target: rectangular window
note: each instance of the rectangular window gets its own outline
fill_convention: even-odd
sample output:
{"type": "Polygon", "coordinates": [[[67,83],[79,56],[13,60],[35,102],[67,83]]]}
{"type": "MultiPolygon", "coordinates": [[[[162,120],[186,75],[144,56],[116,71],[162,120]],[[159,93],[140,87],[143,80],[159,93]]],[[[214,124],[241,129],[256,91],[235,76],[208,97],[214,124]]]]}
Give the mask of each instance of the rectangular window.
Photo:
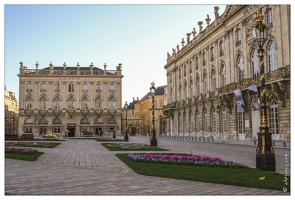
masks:
{"type": "Polygon", "coordinates": [[[216,112],[214,112],[212,117],[213,117],[212,121],[213,119],[213,131],[215,134],[217,130],[216,125],[216,112]]]}
{"type": "Polygon", "coordinates": [[[40,87],[40,92],[46,92],[46,84],[41,84],[40,87]]]}
{"type": "Polygon", "coordinates": [[[25,133],[32,133],[32,126],[26,126],[25,129],[25,133]]]}
{"type": "Polygon", "coordinates": [[[216,78],[212,78],[212,91],[215,91],[216,89],[216,78]]]}
{"type": "Polygon", "coordinates": [[[273,106],[269,108],[269,123],[270,129],[273,134],[277,134],[279,133],[279,129],[277,128],[279,128],[278,117],[278,108],[273,106]]]}
{"type": "Polygon", "coordinates": [[[60,92],[60,84],[55,84],[54,87],[54,92],[60,92]]]}
{"type": "Polygon", "coordinates": [[[239,112],[237,113],[238,117],[238,133],[240,134],[244,134],[245,132],[245,125],[244,114],[243,112],[239,112]]]}
{"type": "Polygon", "coordinates": [[[61,133],[61,126],[54,126],[53,129],[53,133],[61,133]]]}
{"type": "Polygon", "coordinates": [[[32,92],[33,90],[33,86],[30,82],[29,84],[27,84],[26,88],[26,92],[32,92]]]}
{"type": "Polygon", "coordinates": [[[68,87],[68,92],[74,92],[74,84],[69,84],[68,87]]]}
{"type": "Polygon", "coordinates": [[[225,133],[227,132],[226,125],[226,110],[224,106],[223,105],[222,114],[222,132],[225,133]]]}
{"type": "Polygon", "coordinates": [[[109,87],[109,92],[115,92],[115,85],[114,84],[110,84],[109,87]]]}
{"type": "Polygon", "coordinates": [[[47,128],[45,127],[40,127],[39,129],[39,133],[42,134],[47,134],[47,128]]]}
{"type": "Polygon", "coordinates": [[[101,85],[100,84],[96,84],[96,92],[101,92],[101,85]]]}
{"type": "Polygon", "coordinates": [[[115,110],[116,108],[116,102],[109,102],[109,110],[115,110]]]}
{"type": "Polygon", "coordinates": [[[88,92],[88,85],[86,84],[82,84],[82,92],[88,92]]]}

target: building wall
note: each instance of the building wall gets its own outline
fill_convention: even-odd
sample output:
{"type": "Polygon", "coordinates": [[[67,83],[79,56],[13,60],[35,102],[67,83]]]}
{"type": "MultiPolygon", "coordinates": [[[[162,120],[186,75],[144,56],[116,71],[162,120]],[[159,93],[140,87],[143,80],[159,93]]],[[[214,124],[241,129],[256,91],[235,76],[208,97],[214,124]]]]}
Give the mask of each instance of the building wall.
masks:
{"type": "Polygon", "coordinates": [[[17,134],[17,130],[18,112],[18,103],[14,92],[11,92],[5,89],[7,88],[5,86],[4,95],[4,101],[5,113],[4,111],[5,119],[5,135],[17,134]]]}
{"type": "Polygon", "coordinates": [[[104,136],[113,134],[115,129],[116,134],[122,134],[121,125],[122,83],[121,64],[114,70],[107,70],[106,64],[103,69],[99,69],[92,64],[88,67],[81,67],[78,63],[76,67],[68,67],[65,62],[63,67],[55,67],[51,62],[48,68],[40,69],[38,62],[35,69],[29,69],[20,62],[19,85],[19,124],[18,131],[19,135],[26,133],[32,133],[39,138],[46,133],[59,133],[61,136],[65,134],[66,128],[69,132],[69,136],[76,137],[87,135],[96,135],[99,131],[103,131],[104,136]],[[55,98],[60,98],[60,107],[55,105],[55,98]],[[74,98],[73,107],[68,102],[70,98],[74,98]],[[29,97],[32,99],[32,105],[28,106],[29,97]],[[60,90],[56,90],[56,84],[60,84],[60,90]],[[70,84],[74,85],[74,91],[70,90],[70,84]],[[42,84],[46,84],[46,89],[42,88],[42,84]],[[32,84],[32,88],[28,88],[28,84],[32,84]],[[95,99],[99,97],[101,101],[95,99]],[[45,98],[45,103],[41,100],[45,98]],[[97,88],[98,83],[101,87],[97,88]]]}
{"type": "Polygon", "coordinates": [[[182,47],[176,47],[172,53],[167,52],[167,64],[163,67],[166,69],[168,97],[168,105],[164,107],[164,113],[167,118],[168,130],[166,134],[171,135],[210,136],[222,138],[241,140],[256,138],[259,130],[260,112],[252,109],[248,86],[255,84],[260,89],[259,68],[253,73],[252,64],[258,56],[253,56],[253,51],[259,49],[254,43],[252,32],[253,18],[259,10],[267,18],[267,12],[271,12],[272,23],[269,28],[266,42],[264,46],[265,53],[264,60],[268,101],[269,107],[276,99],[278,114],[276,119],[280,122],[275,126],[279,126],[276,130],[277,134],[273,134],[273,139],[288,139],[290,135],[290,5],[228,5],[221,16],[215,6],[215,19],[204,28],[200,22],[199,31],[196,35],[187,34],[187,38],[182,47]],[[237,112],[236,99],[232,92],[237,89],[241,89],[246,108],[243,114],[237,112]],[[276,69],[272,70],[268,68],[271,53],[268,49],[271,44],[275,44],[274,50],[276,56],[275,63],[276,69]],[[221,51],[221,42],[223,42],[223,51],[221,51]],[[239,72],[243,72],[243,76],[239,77],[239,72]],[[236,37],[240,30],[240,38],[236,37]],[[211,51],[212,47],[214,52],[213,57],[211,51]],[[241,62],[237,62],[241,56],[241,62]],[[199,112],[199,116],[195,115],[199,112]]]}

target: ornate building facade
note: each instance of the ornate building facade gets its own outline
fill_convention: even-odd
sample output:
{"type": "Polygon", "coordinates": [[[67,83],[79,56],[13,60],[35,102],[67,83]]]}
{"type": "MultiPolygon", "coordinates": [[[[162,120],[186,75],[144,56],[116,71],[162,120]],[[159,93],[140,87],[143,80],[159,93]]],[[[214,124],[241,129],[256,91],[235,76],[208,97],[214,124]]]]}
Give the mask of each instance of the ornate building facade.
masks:
{"type": "Polygon", "coordinates": [[[94,136],[102,133],[103,136],[115,136],[122,133],[121,126],[122,111],[121,107],[122,103],[122,64],[120,63],[115,70],[107,70],[107,65],[104,63],[104,70],[94,66],[92,62],[89,67],[80,67],[79,63],[74,67],[68,67],[66,63],[61,66],[54,66],[51,62],[47,68],[39,69],[39,65],[37,62],[35,68],[29,69],[20,62],[19,85],[19,119],[18,134],[32,134],[36,137],[41,137],[45,134],[55,133],[61,136],[66,135],[73,137],[94,136]]]}
{"type": "MultiPolygon", "coordinates": [[[[154,110],[155,126],[155,130],[157,135],[164,133],[166,129],[166,120],[164,119],[163,112],[163,106],[168,104],[167,103],[167,85],[157,87],[156,88],[154,96],[154,110]]],[[[143,123],[143,129],[142,133],[145,135],[150,135],[152,124],[152,110],[151,112],[152,104],[152,96],[149,91],[147,94],[134,104],[135,118],[138,119],[142,119],[143,123]]]]}
{"type": "Polygon", "coordinates": [[[5,135],[15,135],[17,134],[17,130],[18,112],[18,103],[14,92],[11,92],[7,90],[5,85],[4,94],[4,103],[5,109],[4,113],[5,117],[5,135]]]}
{"type": "Polygon", "coordinates": [[[251,140],[258,135],[260,124],[260,112],[252,107],[248,87],[254,85],[260,90],[258,48],[254,43],[253,18],[258,11],[264,15],[264,21],[270,25],[266,31],[266,41],[264,47],[264,54],[266,89],[268,108],[268,125],[273,134],[273,140],[285,140],[290,139],[290,42],[290,5],[227,5],[223,14],[219,16],[219,7],[214,7],[215,18],[212,22],[208,14],[205,20],[207,26],[203,30],[203,21],[198,22],[199,27],[198,34],[196,29],[186,34],[186,41],[182,39],[181,44],[172,49],[172,54],[167,53],[167,62],[165,66],[167,78],[168,103],[164,108],[164,113],[167,118],[167,135],[210,137],[239,140],[251,140]],[[244,102],[245,112],[238,112],[236,100],[234,93],[237,89],[241,91],[244,102]]]}

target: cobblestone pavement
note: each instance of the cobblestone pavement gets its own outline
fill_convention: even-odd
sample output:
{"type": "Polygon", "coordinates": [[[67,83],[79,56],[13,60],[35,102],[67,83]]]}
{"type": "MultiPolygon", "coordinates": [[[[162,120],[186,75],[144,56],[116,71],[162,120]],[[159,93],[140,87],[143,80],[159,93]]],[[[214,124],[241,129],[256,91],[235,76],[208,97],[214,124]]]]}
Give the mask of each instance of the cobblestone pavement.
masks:
{"type": "MultiPolygon", "coordinates": [[[[285,193],[281,191],[242,187],[219,184],[208,183],[138,175],[122,162],[115,156],[116,152],[109,151],[103,147],[100,143],[93,140],[83,140],[69,139],[58,146],[52,149],[43,148],[39,150],[45,153],[34,162],[9,159],[5,159],[5,195],[290,195],[290,192],[285,193]]],[[[158,146],[164,148],[168,149],[172,152],[183,153],[192,153],[198,155],[220,156],[224,159],[230,159],[242,163],[251,167],[255,167],[255,147],[243,145],[234,145],[200,142],[179,141],[168,139],[158,139],[158,146]]],[[[287,148],[276,149],[277,167],[277,171],[283,174],[285,162],[285,154],[290,155],[290,150],[287,148]]],[[[149,144],[149,137],[137,137],[129,137],[131,142],[137,142],[149,144]]]]}

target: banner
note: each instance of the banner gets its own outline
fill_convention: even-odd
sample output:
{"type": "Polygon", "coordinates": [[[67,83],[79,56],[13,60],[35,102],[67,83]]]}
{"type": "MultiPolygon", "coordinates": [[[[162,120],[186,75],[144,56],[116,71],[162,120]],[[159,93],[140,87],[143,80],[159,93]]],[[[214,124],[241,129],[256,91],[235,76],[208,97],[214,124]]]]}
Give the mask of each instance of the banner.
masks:
{"type": "Polygon", "coordinates": [[[250,95],[252,107],[254,111],[260,110],[260,100],[258,96],[258,92],[257,87],[256,85],[252,85],[248,87],[248,90],[250,95]]]}
{"type": "Polygon", "coordinates": [[[245,112],[246,110],[246,109],[242,95],[242,94],[240,89],[236,89],[235,91],[234,89],[234,93],[236,100],[238,112],[245,112]]]}

